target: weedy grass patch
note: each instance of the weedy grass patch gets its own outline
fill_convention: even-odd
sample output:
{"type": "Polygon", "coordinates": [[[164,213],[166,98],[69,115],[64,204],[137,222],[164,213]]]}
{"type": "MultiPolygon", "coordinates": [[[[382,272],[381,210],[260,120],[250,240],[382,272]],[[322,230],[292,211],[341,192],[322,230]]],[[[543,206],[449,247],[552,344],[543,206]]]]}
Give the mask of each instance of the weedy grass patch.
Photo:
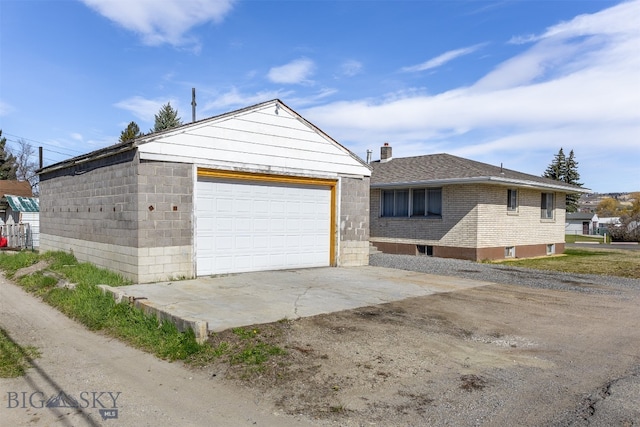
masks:
{"type": "Polygon", "coordinates": [[[562,256],[558,256],[500,261],[494,263],[502,263],[514,266],[571,273],[604,275],[640,279],[640,251],[613,249],[598,246],[594,248],[567,248],[562,256]]]}
{"type": "Polygon", "coordinates": [[[79,263],[72,254],[61,252],[48,252],[41,255],[27,251],[16,253],[0,253],[0,267],[9,278],[13,278],[18,270],[30,267],[44,260],[47,266],[45,270],[35,271],[16,279],[17,283],[27,291],[42,298],[47,303],[94,331],[100,331],[120,339],[135,347],[152,353],[163,359],[174,360],[182,360],[194,354],[205,350],[206,346],[198,344],[192,330],[181,334],[173,323],[166,321],[159,321],[155,316],[146,314],[141,310],[126,303],[117,304],[111,296],[103,293],[98,284],[117,286],[127,285],[131,282],[115,273],[95,266],[89,263],[79,263]],[[73,287],[58,286],[61,278],[73,284],[73,287]]]}
{"type": "Polygon", "coordinates": [[[280,346],[275,343],[281,342],[282,332],[289,326],[280,321],[276,324],[267,324],[260,328],[254,327],[245,327],[235,328],[211,334],[206,351],[194,355],[188,358],[186,362],[193,367],[202,367],[214,363],[222,363],[228,365],[228,375],[245,380],[255,379],[256,375],[263,375],[269,370],[279,371],[281,363],[284,359],[280,356],[286,356],[287,352],[280,346]]]}
{"type": "Polygon", "coordinates": [[[39,352],[36,348],[31,346],[23,347],[15,342],[4,329],[0,328],[0,378],[14,378],[24,375],[30,364],[30,360],[40,356],[39,352]]]}

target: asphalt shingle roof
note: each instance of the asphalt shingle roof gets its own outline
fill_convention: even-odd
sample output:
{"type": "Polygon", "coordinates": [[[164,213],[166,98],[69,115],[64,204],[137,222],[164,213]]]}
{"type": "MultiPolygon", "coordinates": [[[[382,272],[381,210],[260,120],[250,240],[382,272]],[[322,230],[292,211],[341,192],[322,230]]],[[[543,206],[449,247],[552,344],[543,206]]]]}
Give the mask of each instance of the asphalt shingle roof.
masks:
{"type": "Polygon", "coordinates": [[[397,183],[401,184],[422,183],[427,184],[431,181],[441,183],[451,181],[451,183],[460,183],[466,181],[492,181],[525,185],[530,185],[546,187],[560,187],[584,193],[585,189],[546,178],[516,171],[447,154],[434,154],[421,156],[401,158],[393,158],[389,161],[385,162],[376,161],[371,163],[373,170],[371,178],[371,186],[380,186],[397,183]]]}

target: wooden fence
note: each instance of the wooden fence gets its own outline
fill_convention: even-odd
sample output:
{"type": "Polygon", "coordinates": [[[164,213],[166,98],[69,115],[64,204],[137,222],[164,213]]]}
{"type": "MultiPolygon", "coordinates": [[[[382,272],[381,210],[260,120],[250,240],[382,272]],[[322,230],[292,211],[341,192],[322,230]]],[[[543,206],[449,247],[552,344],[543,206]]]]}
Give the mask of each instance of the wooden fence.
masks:
{"type": "Polygon", "coordinates": [[[6,224],[1,227],[1,235],[7,238],[8,248],[21,249],[34,249],[34,237],[32,228],[29,223],[20,223],[18,224],[6,224]]]}

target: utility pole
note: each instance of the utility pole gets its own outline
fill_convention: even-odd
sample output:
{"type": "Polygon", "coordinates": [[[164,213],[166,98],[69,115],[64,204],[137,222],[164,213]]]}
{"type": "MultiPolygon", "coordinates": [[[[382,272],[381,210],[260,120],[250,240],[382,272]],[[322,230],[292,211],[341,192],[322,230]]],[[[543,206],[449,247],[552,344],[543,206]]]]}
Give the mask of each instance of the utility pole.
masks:
{"type": "Polygon", "coordinates": [[[196,120],[196,89],[194,88],[192,88],[192,103],[191,101],[192,109],[192,122],[195,122],[196,120]]]}

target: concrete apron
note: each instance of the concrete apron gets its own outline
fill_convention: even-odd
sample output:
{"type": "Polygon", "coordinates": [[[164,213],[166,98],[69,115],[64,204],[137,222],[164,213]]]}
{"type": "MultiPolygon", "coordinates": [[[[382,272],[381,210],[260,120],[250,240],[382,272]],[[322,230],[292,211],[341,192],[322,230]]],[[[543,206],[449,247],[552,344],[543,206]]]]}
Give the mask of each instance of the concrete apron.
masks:
{"type": "Polygon", "coordinates": [[[231,328],[310,316],[396,301],[408,298],[477,287],[492,284],[475,280],[370,266],[363,267],[317,268],[246,273],[215,277],[205,277],[189,280],[125,286],[117,288],[101,285],[103,291],[112,294],[118,302],[127,301],[148,312],[175,323],[180,330],[193,329],[199,342],[205,341],[209,331],[220,331],[231,328]]]}

